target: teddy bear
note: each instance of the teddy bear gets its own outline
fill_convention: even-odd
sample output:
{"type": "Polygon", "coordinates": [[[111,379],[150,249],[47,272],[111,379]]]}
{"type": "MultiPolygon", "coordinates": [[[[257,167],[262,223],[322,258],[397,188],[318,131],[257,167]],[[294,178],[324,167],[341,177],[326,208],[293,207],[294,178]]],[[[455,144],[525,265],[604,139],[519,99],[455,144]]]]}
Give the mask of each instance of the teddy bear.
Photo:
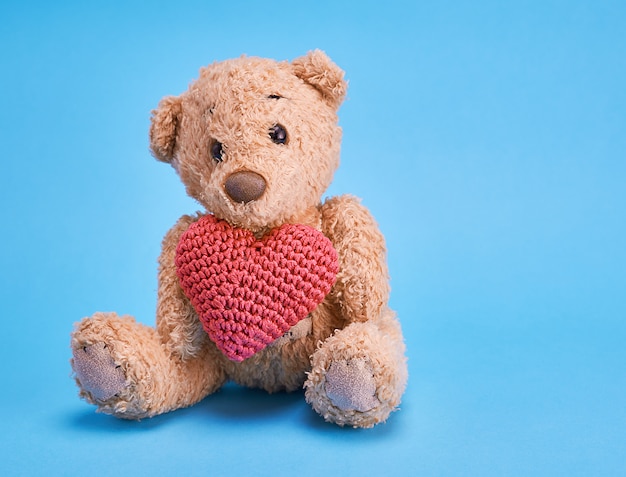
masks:
{"type": "Polygon", "coordinates": [[[398,407],[407,382],[405,346],[399,321],[388,305],[390,290],[384,238],[369,210],[350,194],[322,199],[339,164],[342,131],[336,115],[348,89],[343,72],[323,51],[315,50],[290,62],[247,56],[214,63],[201,69],[198,77],[182,95],[164,97],[150,116],[150,149],[155,158],[172,166],[190,195],[205,210],[181,217],[164,237],[159,259],[156,324],[154,328],[113,312],[98,312],[75,324],[71,337],[71,365],[80,396],[102,412],[126,419],[143,419],[197,403],[228,382],[272,392],[304,390],[304,399],[324,420],[345,426],[369,428],[385,420],[398,407]]]}

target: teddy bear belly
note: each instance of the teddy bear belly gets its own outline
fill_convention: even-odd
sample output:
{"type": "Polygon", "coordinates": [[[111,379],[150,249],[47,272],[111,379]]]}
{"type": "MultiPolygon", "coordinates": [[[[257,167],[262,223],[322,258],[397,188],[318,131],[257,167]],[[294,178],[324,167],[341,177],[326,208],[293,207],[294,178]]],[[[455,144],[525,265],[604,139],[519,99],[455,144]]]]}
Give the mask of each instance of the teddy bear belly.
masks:
{"type": "Polygon", "coordinates": [[[225,369],[228,378],[243,386],[263,389],[269,392],[290,391],[301,389],[306,379],[306,373],[311,371],[311,358],[319,343],[325,341],[335,330],[344,327],[339,315],[327,297],[311,314],[289,330],[289,332],[261,351],[241,362],[226,360],[225,369]]]}
{"type": "Polygon", "coordinates": [[[229,379],[243,386],[263,389],[269,392],[290,391],[301,389],[306,379],[306,372],[311,370],[310,358],[315,350],[316,339],[312,335],[296,340],[291,340],[271,345],[242,362],[228,361],[225,366],[227,375],[229,379]]]}

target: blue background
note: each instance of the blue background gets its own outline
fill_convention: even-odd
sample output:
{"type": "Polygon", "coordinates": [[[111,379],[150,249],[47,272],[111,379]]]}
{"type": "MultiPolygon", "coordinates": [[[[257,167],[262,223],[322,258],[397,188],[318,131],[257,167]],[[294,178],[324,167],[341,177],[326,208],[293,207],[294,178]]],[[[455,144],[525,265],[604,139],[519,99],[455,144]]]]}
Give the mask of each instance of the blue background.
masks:
{"type": "Polygon", "coordinates": [[[202,2],[198,1],[4,2],[0,5],[1,287],[3,325],[0,346],[0,474],[5,475],[241,475],[626,476],[626,2],[616,1],[411,1],[202,2]],[[245,54],[291,60],[315,48],[323,49],[344,69],[351,88],[340,114],[344,135],[342,165],[328,194],[359,194],[377,218],[387,238],[392,279],[392,304],[401,319],[408,348],[410,380],[401,411],[373,430],[342,429],[325,423],[305,404],[302,394],[272,395],[230,386],[194,407],[140,422],[127,422],[99,414],[78,398],[69,368],[69,334],[75,321],[98,310],[114,310],[154,324],[157,258],[162,236],[179,215],[197,210],[171,168],[152,160],[147,147],[149,113],[163,95],[182,93],[203,64],[245,54]]]}

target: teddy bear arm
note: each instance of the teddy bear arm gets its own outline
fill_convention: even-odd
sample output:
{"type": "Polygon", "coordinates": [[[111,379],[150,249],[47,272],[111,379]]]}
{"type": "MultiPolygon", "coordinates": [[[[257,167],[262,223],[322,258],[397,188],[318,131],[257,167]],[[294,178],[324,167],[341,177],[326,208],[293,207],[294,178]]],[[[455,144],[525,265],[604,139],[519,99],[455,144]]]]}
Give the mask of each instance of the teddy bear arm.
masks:
{"type": "Polygon", "coordinates": [[[165,236],[162,243],[162,252],[159,258],[158,291],[157,306],[157,330],[162,341],[171,352],[184,358],[188,358],[196,356],[207,338],[202,326],[192,305],[181,288],[176,271],[175,260],[176,248],[181,235],[186,231],[190,224],[196,221],[197,217],[185,215],[171,228],[165,236]]]}
{"type": "Polygon", "coordinates": [[[336,300],[346,322],[362,322],[378,317],[389,299],[389,281],[384,238],[370,212],[354,197],[345,195],[328,199],[321,208],[323,233],[331,240],[338,253],[340,265],[340,270],[331,296],[336,300]]]}

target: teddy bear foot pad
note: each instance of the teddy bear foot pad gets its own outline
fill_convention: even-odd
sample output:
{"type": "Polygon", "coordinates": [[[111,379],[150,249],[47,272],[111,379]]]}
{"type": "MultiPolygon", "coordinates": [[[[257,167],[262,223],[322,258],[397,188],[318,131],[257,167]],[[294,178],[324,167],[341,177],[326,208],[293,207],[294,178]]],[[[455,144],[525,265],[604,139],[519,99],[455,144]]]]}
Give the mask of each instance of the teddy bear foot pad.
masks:
{"type": "Polygon", "coordinates": [[[73,350],[73,365],[76,377],[83,389],[92,395],[95,400],[101,401],[105,401],[113,397],[122,391],[126,386],[126,379],[121,366],[116,364],[112,356],[108,347],[105,343],[96,343],[91,345],[81,347],[73,350]]]}
{"type": "Polygon", "coordinates": [[[361,412],[367,412],[381,403],[375,395],[376,391],[376,383],[373,374],[371,365],[368,360],[362,359],[353,359],[333,362],[326,374],[326,380],[325,389],[328,397],[335,406],[345,411],[355,410],[361,412]]]}

